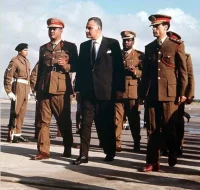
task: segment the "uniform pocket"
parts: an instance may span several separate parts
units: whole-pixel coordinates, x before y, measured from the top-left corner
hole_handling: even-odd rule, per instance
[[[163,54],[162,58],[162,62],[167,66],[170,67],[175,67],[175,65],[174,56],[169,55],[167,54]]]
[[[168,81],[167,90],[168,88],[168,96],[171,97],[176,97],[177,86],[176,81]]]
[[[138,85],[137,80],[129,80],[128,85],[128,98],[133,99],[137,99],[138,98],[138,94],[137,91]]]
[[[58,76],[58,89],[56,89],[60,92],[62,92],[66,91],[67,87],[66,82],[66,76],[63,74],[62,74]]]

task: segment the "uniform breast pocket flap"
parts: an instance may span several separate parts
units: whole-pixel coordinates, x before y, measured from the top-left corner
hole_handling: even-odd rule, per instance
[[[167,93],[169,97],[175,97],[177,93],[176,94],[177,90],[177,86],[176,81],[168,81],[168,85],[167,86],[168,92]]]
[[[165,62],[169,64],[174,64],[174,56],[167,54],[163,54],[162,58],[163,62]]]
[[[65,74],[60,74],[58,77],[58,91],[62,92],[66,91],[67,87],[66,82],[66,78]]]

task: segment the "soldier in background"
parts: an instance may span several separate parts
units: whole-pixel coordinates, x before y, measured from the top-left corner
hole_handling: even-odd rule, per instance
[[[186,102],[180,103],[178,111],[179,111],[179,115],[176,126],[176,131],[178,147],[178,154],[181,155],[182,155],[184,140],[184,123],[185,125],[184,118],[185,114],[186,116],[184,109],[185,111],[185,104],[191,104],[193,100],[194,96],[194,86],[195,88],[194,77],[193,66],[192,62],[191,55],[186,53],[187,75],[188,73],[188,82],[185,95],[187,99],[186,98]],[[167,35],[170,37],[178,41],[181,41],[181,36],[174,32],[168,30]],[[187,119],[189,120],[188,117]]]
[[[11,111],[9,125],[9,130],[8,141],[10,141],[14,143],[24,142],[28,142],[29,141],[25,138],[21,136],[22,131],[22,127],[29,97],[30,87],[29,81],[30,79],[30,65],[29,61],[26,57],[28,56],[28,44],[24,43],[20,43],[15,49],[18,53],[18,55],[11,60],[5,72],[4,77],[4,87],[7,94],[11,101]]]
[[[121,100],[117,100],[115,104],[115,115],[116,137],[116,151],[120,152],[121,150],[121,135],[123,126],[124,116],[126,117],[127,116],[131,131],[134,142],[134,151],[139,151],[140,149],[140,138],[141,140],[140,131],[140,119],[139,108],[138,89],[142,72],[142,62],[144,54],[140,51],[136,50],[133,49],[134,41],[135,41],[136,33],[135,33],[131,31],[123,31],[122,30],[121,35],[123,42],[123,48],[122,52],[124,64],[125,77],[126,89]]]
[[[35,112],[35,121],[34,125],[35,127],[35,131],[34,138],[36,139],[38,138],[39,130],[38,123],[39,119],[38,114],[39,113],[38,110],[37,94],[35,90],[36,81],[37,81],[38,65],[38,61],[31,72],[30,79],[30,85],[33,96],[34,95],[36,103]]]
[[[162,133],[169,151],[168,162],[169,166],[172,167],[177,164],[177,157],[176,124],[178,116],[178,105],[186,100],[185,92],[187,85],[187,72],[186,59],[184,47],[184,43],[178,41],[168,37],[166,34],[170,26],[171,17],[166,15],[156,14],[149,16],[149,19],[153,28],[153,34],[156,39],[145,47],[145,58],[143,66],[140,93],[140,98],[145,100],[145,114],[148,137],[147,149],[146,164],[142,170],[143,172],[156,171],[160,171],[160,164],[159,162]]]
[[[62,20],[55,18],[51,18],[47,20],[49,39],[50,37],[50,42],[40,47],[37,78],[36,87],[38,104],[39,120],[39,132],[37,148],[38,148],[38,154],[31,159],[36,160],[48,159],[50,155],[50,140],[49,136],[50,132],[49,126],[51,122],[52,113],[54,115],[58,126],[61,132],[63,139],[64,148],[63,157],[71,157],[71,148],[73,143],[72,128],[70,101],[70,96],[73,92],[69,72],[75,72],[76,68],[76,63],[78,58],[77,49],[76,45],[70,42],[64,41],[61,38],[64,26],[64,22]]]

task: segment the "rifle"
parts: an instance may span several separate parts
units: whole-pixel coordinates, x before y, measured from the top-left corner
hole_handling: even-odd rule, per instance
[[[10,115],[8,127],[8,135],[7,140],[8,142],[12,142],[14,135],[14,129],[16,126],[16,116],[17,118],[16,110],[17,98],[17,96],[15,101],[13,100],[11,100],[11,104]],[[13,89],[15,93],[16,91],[16,87],[17,81],[15,82],[13,82]]]

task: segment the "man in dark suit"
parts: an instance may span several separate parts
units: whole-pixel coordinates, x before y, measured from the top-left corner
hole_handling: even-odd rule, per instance
[[[100,18],[93,17],[88,20],[86,27],[86,36],[92,40],[84,42],[80,45],[79,62],[77,69],[75,90],[80,92],[81,98],[82,122],[80,134],[81,139],[80,156],[72,163],[75,165],[88,162],[88,154],[91,135],[91,128],[94,119],[100,143],[106,155],[104,161],[112,161],[115,155],[116,143],[114,120],[114,102],[116,98],[118,99],[122,98],[123,93],[125,89],[125,79],[123,65],[123,61],[120,46],[117,40],[105,37],[102,36],[102,23]]]
[[[187,85],[187,74],[186,57],[184,49],[184,43],[168,37],[166,33],[170,26],[171,16],[157,14],[149,16],[149,19],[153,28],[153,34],[157,39],[152,42],[145,47],[145,58],[143,66],[140,93],[140,97],[145,100],[145,114],[148,137],[147,151],[146,164],[142,170],[143,172],[155,171],[159,171],[160,168],[159,159],[161,135],[162,131],[169,152],[168,163],[170,167],[175,166],[177,162],[176,131],[176,127],[175,127],[178,116],[178,105],[186,100],[185,93]]]

